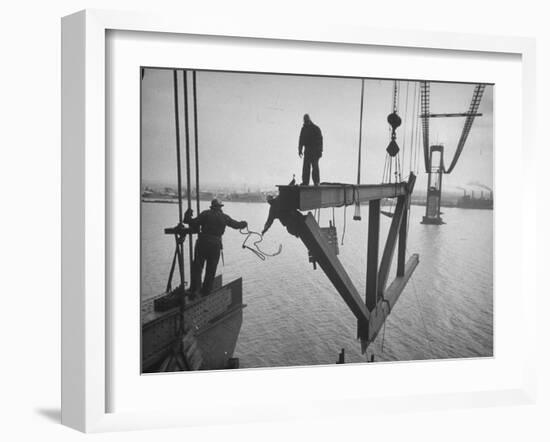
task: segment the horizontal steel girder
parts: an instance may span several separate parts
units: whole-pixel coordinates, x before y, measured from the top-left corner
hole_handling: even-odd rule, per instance
[[[318,186],[278,186],[279,190],[279,196],[282,208],[288,210],[297,210],[304,211],[323,208],[338,207],[352,205],[358,202],[363,203],[376,199],[393,198],[407,194],[407,182],[392,184],[368,185],[334,184],[322,184]]]

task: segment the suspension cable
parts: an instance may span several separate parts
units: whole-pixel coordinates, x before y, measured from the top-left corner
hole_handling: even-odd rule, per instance
[[[195,151],[195,172],[196,184],[195,184],[197,215],[200,214],[200,202],[199,169],[199,158],[198,135],[198,123],[197,100],[196,73],[196,70],[193,70],[193,100],[194,122]]]
[[[416,164],[416,168],[417,174],[420,173],[422,154],[423,156],[423,149],[422,145],[423,141],[423,126],[421,121],[418,122],[417,135],[417,141]],[[421,92],[420,87],[419,85],[419,105],[420,107],[421,96]],[[419,111],[421,112],[421,108],[419,107]]]
[[[405,109],[404,122],[403,127],[402,146],[403,162],[406,163],[406,141],[407,121],[409,120],[408,115],[409,93],[409,86],[410,82],[408,81],[407,80],[406,94],[405,105],[406,103]],[[402,174],[402,169],[400,169],[400,174]]]
[[[191,197],[191,175],[189,135],[189,125],[188,94],[187,75],[187,71],[183,69],[184,97],[184,107],[185,129],[186,157],[187,200],[188,204],[188,209],[191,209],[192,204]],[[193,235],[189,234],[189,254],[190,266],[192,265],[193,259],[193,245],[192,236]]]
[[[181,174],[181,163],[180,140],[179,104],[178,81],[177,70],[174,68],[173,75],[174,97],[175,127],[176,141],[177,170],[178,190],[178,205],[179,225],[182,225],[183,220],[182,207],[182,197]],[[185,285],[185,271],[183,261],[183,253],[182,249],[183,245],[178,241],[178,237],[176,234],[176,254],[178,258],[178,268],[180,279],[180,283],[182,287]],[[172,270],[168,282],[168,286],[171,286]]]
[[[421,127],[422,123],[420,118],[418,118],[416,129],[416,139],[415,141],[416,145],[414,161],[414,169],[416,172],[416,174],[418,174],[420,169],[419,164],[419,154],[422,136],[422,131]],[[421,92],[419,88],[418,95],[418,102],[417,104],[418,108],[418,112],[420,112],[420,94]]]
[[[413,100],[412,118],[411,131],[410,143],[409,166],[409,172],[413,172],[413,156],[415,149],[415,137],[417,125],[417,93],[418,83],[416,82],[414,83]]]
[[[422,81],[420,90],[421,92],[421,108],[422,128],[423,148],[424,164],[426,173],[429,173],[430,166],[429,161],[429,116],[428,118],[430,107],[430,83],[426,81]]]
[[[475,86],[472,98],[462,132],[456,150],[449,168],[444,170],[446,174],[450,173],[454,169],[461,154],[475,119],[475,114],[476,114],[482,99],[485,87],[485,84],[479,84]]]
[[[173,74],[174,90],[175,124],[176,143],[177,165],[178,193],[178,206],[179,222],[181,225],[183,220],[182,207],[182,198],[181,175],[181,165],[180,142],[180,135],[179,112],[179,103],[178,84],[177,71],[178,70],[174,69]]]
[[[358,158],[357,181],[357,185],[361,184],[360,183],[361,171],[361,155],[362,137],[363,115],[364,90],[364,79],[361,79],[361,95],[360,110],[359,127],[359,131],[358,154]]]
[[[357,183],[357,187],[360,185],[361,171],[361,162],[362,140],[363,114],[364,100],[364,79],[361,79],[361,87],[360,104],[359,127],[358,153]],[[355,207],[355,211],[353,219],[359,221],[361,220],[360,203],[357,199]]]

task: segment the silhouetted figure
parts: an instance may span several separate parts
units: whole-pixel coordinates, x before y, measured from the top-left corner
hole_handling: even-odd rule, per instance
[[[263,235],[267,232],[272,225],[275,219],[279,219],[282,225],[286,227],[287,231],[294,236],[298,236],[298,218],[303,216],[298,211],[294,210],[282,210],[279,197],[274,197],[270,195],[266,198],[270,206],[268,218],[261,233]]]
[[[303,118],[303,125],[300,133],[298,151],[300,157],[303,155],[302,185],[309,185],[310,177],[311,172],[314,184],[314,185],[318,185],[320,181],[319,160],[322,156],[323,148],[323,138],[320,128],[312,122],[308,114],[305,114]]]
[[[293,177],[290,183],[289,182],[289,186],[293,186],[296,185],[295,174],[293,174]]]
[[[190,290],[193,298],[201,288],[201,277],[203,268],[206,261],[206,270],[201,292],[206,295],[211,292],[217,266],[222,248],[222,235],[224,234],[226,226],[236,229],[244,228],[248,225],[246,221],[235,221],[222,211],[223,204],[217,199],[213,199],[209,210],[202,211],[197,218],[192,218],[193,212],[190,208],[185,212],[184,222],[188,224],[193,231],[198,232],[200,231],[196,245],[192,270]]]

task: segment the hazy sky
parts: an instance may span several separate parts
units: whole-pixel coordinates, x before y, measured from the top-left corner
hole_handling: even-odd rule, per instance
[[[213,72],[197,72],[200,178],[202,188],[225,185],[243,189],[269,189],[278,184],[288,184],[294,172],[299,182],[302,162],[297,153],[298,139],[304,113],[309,113],[313,121],[321,128],[324,139],[324,152],[320,164],[322,181],[355,183],[357,168],[361,79]],[[142,82],[142,176],[145,183],[169,184],[177,182],[176,169],[173,74],[171,70],[147,69]],[[365,80],[362,156],[362,183],[381,183],[389,133],[386,118],[391,111],[393,87],[393,80]],[[476,119],[460,160],[452,173],[444,177],[443,186],[447,191],[474,181],[493,187],[493,86],[487,86],[480,107],[483,116]],[[412,118],[415,92],[419,87],[418,82],[400,81],[399,112],[404,124],[397,130],[397,141],[404,155],[402,159],[404,175],[409,171],[412,131],[418,120]],[[466,112],[470,103],[474,84],[431,83],[431,112]],[[451,163],[464,122],[464,118],[444,118],[430,120],[430,144],[445,144],[445,164]],[[180,73],[180,112],[183,180],[185,184],[185,153],[182,73]],[[418,190],[426,188],[426,181],[420,149]],[[190,143],[194,146],[193,124],[190,118]],[[191,112],[193,103],[189,94],[189,107]]]

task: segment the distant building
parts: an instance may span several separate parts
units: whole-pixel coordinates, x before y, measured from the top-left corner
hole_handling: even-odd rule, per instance
[[[470,196],[465,190],[463,195],[457,202],[457,207],[467,209],[484,209],[493,210],[493,194],[494,193],[490,192],[487,198],[482,191],[479,198],[476,198],[474,192],[472,191]]]

